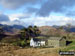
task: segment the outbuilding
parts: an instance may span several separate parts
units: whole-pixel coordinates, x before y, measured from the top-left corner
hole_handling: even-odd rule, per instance
[[[66,39],[62,37],[50,37],[48,40],[48,46],[51,47],[62,47],[66,46]]]

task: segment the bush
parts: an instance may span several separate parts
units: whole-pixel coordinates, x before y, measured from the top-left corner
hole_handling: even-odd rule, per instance
[[[11,43],[16,46],[19,46],[24,47],[28,44],[26,44],[26,40],[24,39],[25,40],[20,40],[16,42]]]
[[[21,47],[25,47],[26,45],[26,40],[22,40],[21,39],[20,44]]]

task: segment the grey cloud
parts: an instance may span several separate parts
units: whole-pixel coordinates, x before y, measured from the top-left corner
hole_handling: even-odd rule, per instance
[[[30,16],[21,16],[17,18],[22,19],[30,18]]]
[[[3,14],[0,14],[0,22],[6,21],[10,21],[8,16]]]
[[[56,13],[60,12],[63,13],[61,12],[65,12],[66,9],[64,8],[68,8],[74,5],[75,5],[75,0],[0,0],[0,4],[4,6],[2,7],[5,7],[11,9],[15,9],[19,8],[23,6],[25,6],[26,10],[24,10],[28,12],[26,13],[36,13],[36,15],[43,16],[50,16],[48,15],[52,12],[58,12]],[[39,9],[35,8],[34,9],[35,5],[40,5],[38,6],[42,8]],[[29,8],[27,7],[30,6]]]
[[[38,11],[39,9],[38,8],[28,7],[27,9],[27,13],[34,13]]]
[[[75,5],[75,0],[48,0],[47,2],[43,4],[37,14],[37,15],[42,16],[47,16],[52,12],[64,12],[66,10],[64,8],[66,7],[67,8],[72,6]]]
[[[69,11],[66,15],[70,17],[75,17],[75,11]]]
[[[39,2],[39,0],[0,0],[0,3],[5,7],[11,9],[16,9],[24,5],[26,6],[26,4],[35,4]]]
[[[24,22],[20,20],[16,20],[11,23],[12,24],[13,23],[18,25],[22,25],[26,27],[28,27],[30,25],[34,25],[32,21],[28,22],[30,21],[27,22]]]

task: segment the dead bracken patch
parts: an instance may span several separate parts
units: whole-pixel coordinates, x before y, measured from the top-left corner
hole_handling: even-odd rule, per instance
[[[0,49],[0,56],[58,56],[58,53],[54,50],[57,50],[57,48],[21,48],[17,46],[1,46]]]

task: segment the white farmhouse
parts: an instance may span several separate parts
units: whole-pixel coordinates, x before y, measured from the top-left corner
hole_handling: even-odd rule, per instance
[[[30,46],[34,47],[45,46],[45,43],[46,41],[42,39],[32,38],[31,38],[30,42]]]

